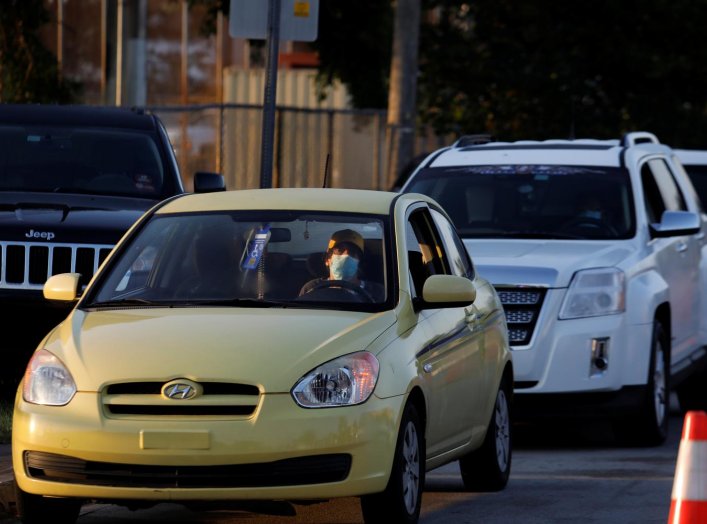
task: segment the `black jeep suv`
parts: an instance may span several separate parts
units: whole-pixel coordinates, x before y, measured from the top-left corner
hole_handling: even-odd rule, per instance
[[[23,105],[0,104],[0,321],[2,325],[0,340],[0,376],[18,377],[31,351],[52,327],[65,317],[69,309],[53,307],[43,298],[42,286],[50,275],[66,272],[80,273],[84,286],[115,244],[140,215],[162,200],[185,191],[171,144],[164,127],[156,116],[142,111],[111,107]]]

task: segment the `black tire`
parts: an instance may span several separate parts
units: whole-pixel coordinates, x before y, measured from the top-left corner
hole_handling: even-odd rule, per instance
[[[670,357],[668,339],[661,323],[656,320],[653,326],[653,332],[651,346],[651,358],[647,383],[644,389],[642,403],[634,414],[614,420],[614,431],[619,441],[626,445],[637,446],[657,446],[665,442],[668,433],[670,386]]]
[[[685,413],[688,411],[707,411],[707,368],[703,368],[689,377],[676,388],[677,395],[681,411]]]
[[[364,522],[368,524],[378,523],[385,524],[412,524],[418,521],[420,512],[425,476],[425,448],[424,431],[417,410],[413,404],[408,403],[404,410],[398,435],[391,473],[386,488],[382,493],[361,496],[361,505]]]
[[[63,498],[52,498],[26,493],[15,482],[15,486],[17,509],[18,515],[21,521],[26,524],[44,524],[48,523],[57,524],[74,524],[78,518],[83,503],[81,499]]]
[[[459,460],[460,469],[465,488],[470,491],[485,492],[497,491],[501,490],[507,485],[511,469],[512,451],[511,392],[507,379],[504,378],[501,383],[497,392],[495,403],[484,441],[481,447],[471,452]]]

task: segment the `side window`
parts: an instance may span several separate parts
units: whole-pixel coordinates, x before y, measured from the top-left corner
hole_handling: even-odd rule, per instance
[[[676,211],[683,211],[687,210],[685,200],[675,180],[673,175],[665,161],[661,159],[655,159],[647,162],[663,201],[665,205],[665,210]],[[663,213],[655,218],[659,221]]]
[[[454,227],[445,216],[435,210],[431,210],[432,217],[439,231],[448,255],[453,274],[473,279],[474,275],[473,266],[467,251],[462,241],[459,237]]]
[[[406,240],[410,273],[416,295],[421,296],[424,282],[429,276],[437,274],[451,274],[449,262],[445,249],[434,226],[428,210],[423,208],[412,212],[409,217],[406,226]]]
[[[655,177],[648,163],[641,167],[641,176],[646,210],[649,222],[652,223],[659,222],[663,213],[666,209],[666,205],[662,196]]]

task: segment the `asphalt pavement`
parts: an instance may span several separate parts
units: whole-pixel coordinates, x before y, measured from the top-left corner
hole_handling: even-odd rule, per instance
[[[14,500],[13,475],[11,459],[11,448],[10,444],[0,445],[0,519],[14,513]]]

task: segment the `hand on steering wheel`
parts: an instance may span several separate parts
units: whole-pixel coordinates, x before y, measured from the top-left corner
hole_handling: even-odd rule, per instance
[[[612,225],[602,219],[598,219],[582,216],[576,217],[563,225],[561,229],[563,231],[571,231],[584,230],[593,231],[602,235],[614,237],[618,237],[618,233]]]
[[[318,282],[309,289],[306,294],[313,292],[320,289],[325,289],[329,288],[334,289],[341,289],[347,292],[355,295],[367,302],[376,302],[370,293],[360,286],[349,281],[343,280],[330,280],[326,279]]]

